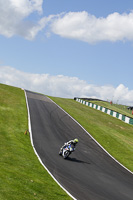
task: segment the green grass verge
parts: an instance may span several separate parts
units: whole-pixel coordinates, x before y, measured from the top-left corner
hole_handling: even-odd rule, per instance
[[[66,99],[53,97],[49,97],[54,101],[66,111],[82,125],[99,143],[114,157],[121,163],[130,170],[133,171],[133,126],[125,123],[117,119],[102,112],[96,110],[85,105],[79,103],[71,99]]]
[[[71,198],[63,191],[42,166],[34,153],[32,146],[31,146],[29,134],[24,135],[25,130],[28,128],[27,119],[27,111],[24,93],[21,89],[0,84],[0,200],[46,200],[70,200]]]
[[[90,102],[97,105],[102,106],[106,108],[110,109],[119,113],[130,117],[133,118],[132,111],[127,109],[128,106],[123,105],[119,104],[116,104],[112,103],[112,106],[109,102],[99,101],[88,101]]]

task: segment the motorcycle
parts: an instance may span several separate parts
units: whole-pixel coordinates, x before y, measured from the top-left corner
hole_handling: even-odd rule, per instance
[[[70,144],[71,145],[65,145],[67,146],[63,147],[62,151],[59,152],[59,155],[62,155],[65,160],[74,150],[75,152],[75,148],[74,145]]]

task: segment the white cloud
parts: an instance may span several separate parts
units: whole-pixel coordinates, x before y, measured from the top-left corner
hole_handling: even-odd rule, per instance
[[[80,40],[92,44],[101,41],[112,41],[114,42],[120,40],[120,41],[129,40],[133,40],[133,12],[120,14],[115,12],[116,13],[109,14],[106,18],[102,17],[97,18],[96,16],[90,14],[85,11],[79,12],[73,12],[63,13],[56,15],[52,15],[52,14],[47,17],[43,16],[43,0],[0,0],[0,34],[8,37],[12,37],[15,35],[23,36],[22,37],[29,40],[33,40],[39,32],[47,27],[49,32],[47,34],[49,37],[51,32],[52,33],[56,34],[62,37]],[[38,14],[36,22],[34,13]],[[30,19],[28,17],[32,15]]]
[[[37,23],[38,24],[33,24],[29,22],[27,23],[21,23],[21,25],[18,30],[19,31],[18,34],[19,35],[23,37],[28,40],[33,40],[35,38],[39,31],[43,30],[47,25],[48,23],[52,21],[52,19],[56,17],[57,16],[51,15],[50,16],[41,18]]]
[[[43,0],[0,0],[0,34],[5,36],[7,37],[11,37],[15,35],[19,35],[22,36],[27,39],[31,39],[32,40],[38,32],[39,31],[43,28],[45,27],[46,23],[43,23],[42,25],[42,21],[35,22],[26,20],[25,19],[34,12],[36,12],[39,14],[41,14],[43,10],[42,11],[42,6]]]
[[[88,13],[84,11],[82,12],[70,12],[63,15],[59,15],[61,16],[53,22],[51,26],[52,31],[56,34],[66,38],[76,39],[90,43],[95,43],[101,41],[112,41],[114,42],[118,40],[133,40],[133,11],[128,14],[124,13],[125,14],[114,13],[109,15],[105,18],[101,17],[102,18],[97,18],[93,15],[88,14]]]
[[[18,0],[20,1],[16,0],[5,0],[3,1],[5,4],[5,1],[8,2],[9,7],[15,11],[17,12],[15,13],[20,13],[18,14],[24,17],[27,16],[32,13],[32,12],[37,11],[40,13],[42,13],[42,6],[43,0]]]
[[[36,74],[26,73],[15,69],[9,66],[1,66],[0,69],[0,82],[5,84],[14,86],[27,89],[33,91],[42,93],[48,95],[62,97],[68,98],[81,97],[99,98],[99,99],[111,101],[112,100],[116,103],[118,100],[120,104],[133,105],[133,90],[130,90],[122,84],[115,88],[111,85],[99,86],[92,84],[88,84],[86,81],[78,79],[77,77],[71,77],[60,75],[56,76],[52,76],[48,74]]]

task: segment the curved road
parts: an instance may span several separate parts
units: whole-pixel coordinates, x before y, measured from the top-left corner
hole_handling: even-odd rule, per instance
[[[83,129],[53,102],[43,95],[38,94],[26,91],[29,107],[33,139],[33,143],[36,150],[39,156],[44,164],[63,187],[73,196],[78,200],[133,200],[133,175],[122,167],[117,163],[100,148]],[[60,147],[67,141],[78,137],[79,141],[76,150],[73,154],[71,154],[69,159],[65,160],[60,156],[58,154]]]

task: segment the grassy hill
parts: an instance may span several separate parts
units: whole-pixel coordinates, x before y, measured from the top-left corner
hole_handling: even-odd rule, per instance
[[[42,166],[34,153],[32,146],[31,146],[29,134],[24,135],[25,130],[28,128],[27,119],[27,111],[24,93],[24,91],[20,89],[0,84],[0,200],[56,200],[69,200],[71,199],[56,183]]]

